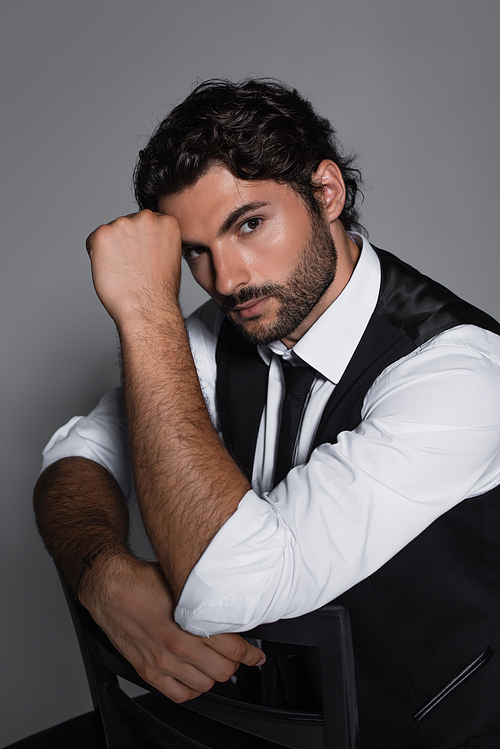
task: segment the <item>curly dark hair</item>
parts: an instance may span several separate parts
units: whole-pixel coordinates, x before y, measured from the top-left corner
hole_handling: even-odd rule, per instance
[[[357,204],[361,191],[362,180],[359,170],[355,168],[353,155],[344,154],[333,127],[327,119],[319,116],[310,103],[296,91],[275,79],[247,79],[236,83],[223,79],[210,80],[201,84],[159,124],[146,147],[140,151],[134,174],[135,196],[140,209],[158,210],[158,200],[191,186],[213,165],[222,165],[238,178],[244,180],[271,179],[283,184],[289,184],[302,198],[312,214],[319,215],[321,210],[315,196],[317,188],[311,177],[323,159],[332,159],[340,168],[346,187],[346,201],[340,219],[346,229],[361,229]]]

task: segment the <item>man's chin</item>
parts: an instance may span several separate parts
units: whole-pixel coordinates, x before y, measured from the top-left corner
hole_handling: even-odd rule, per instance
[[[256,316],[251,318],[247,318],[244,322],[233,311],[225,314],[241,334],[252,343],[256,345],[265,345],[277,340],[278,335],[276,333],[275,326],[258,322],[260,316]]]

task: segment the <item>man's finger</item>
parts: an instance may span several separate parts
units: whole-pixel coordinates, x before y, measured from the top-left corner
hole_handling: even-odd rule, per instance
[[[169,676],[164,676],[156,680],[149,682],[153,687],[169,698],[169,699],[178,704],[195,698],[204,692],[209,690],[197,691],[187,686],[173,677]]]
[[[262,665],[265,661],[265,655],[263,651],[252,645],[242,637],[236,634],[220,634],[205,639],[207,645],[220,654],[232,661],[250,666]]]

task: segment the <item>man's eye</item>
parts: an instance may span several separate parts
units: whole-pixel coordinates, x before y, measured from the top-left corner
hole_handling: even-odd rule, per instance
[[[186,260],[193,260],[197,258],[203,254],[204,250],[204,248],[200,247],[195,247],[193,248],[188,249],[184,252],[184,256]]]
[[[243,223],[240,228],[240,232],[244,234],[252,232],[259,228],[262,222],[262,219],[257,217],[252,217]]]

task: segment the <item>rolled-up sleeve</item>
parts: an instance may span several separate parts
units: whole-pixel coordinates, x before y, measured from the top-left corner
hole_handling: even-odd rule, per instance
[[[293,548],[296,542],[289,528],[271,504],[249,491],[242,499],[237,510],[221,529],[191,573],[175,613],[176,620],[181,626],[194,634],[208,636],[218,631],[241,631],[248,628],[248,622],[268,620],[267,616],[276,616],[268,611],[269,602],[273,600],[273,591],[282,590],[290,579],[290,569],[293,564]],[[223,584],[221,575],[224,569],[229,573]]]
[[[130,460],[129,456],[127,424],[121,388],[115,388],[104,395],[94,409],[86,416],[75,416],[54,434],[43,451],[42,471],[54,462],[67,457],[83,457],[98,463],[108,470],[117,481],[126,497],[130,497],[133,487]]]
[[[376,381],[365,398],[361,423],[354,431],[341,433],[336,444],[323,444],[313,452],[308,463],[294,468],[274,490],[260,498],[252,490],[245,495],[237,510],[214,537],[187,580],[174,617],[188,631],[206,636],[229,631],[243,631],[264,622],[300,615],[320,607],[377,570],[436,519],[462,500],[484,493],[500,483],[500,350],[498,337],[482,331],[469,337],[470,328],[449,331],[388,368]]]

